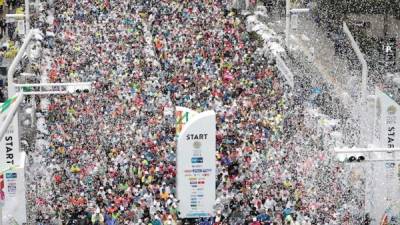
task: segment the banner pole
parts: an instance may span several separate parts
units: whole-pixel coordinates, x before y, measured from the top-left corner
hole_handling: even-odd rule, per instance
[[[290,49],[290,29],[291,17],[290,4],[290,0],[286,0],[286,16],[285,33],[285,43],[288,50]]]

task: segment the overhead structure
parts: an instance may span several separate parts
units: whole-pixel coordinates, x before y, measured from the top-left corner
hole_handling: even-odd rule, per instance
[[[368,67],[365,59],[358,45],[350,31],[346,23],[347,22],[343,22],[343,29],[350,42],[352,47],[356,54],[358,59],[359,60],[362,67],[362,75],[361,94],[360,105],[359,116],[361,125],[360,126],[360,131],[361,139],[360,144],[364,147],[366,147],[368,143],[367,138],[368,134],[367,133],[367,122],[366,118],[367,118],[366,114],[367,110],[367,96],[368,92],[367,91],[368,71]]]
[[[15,85],[14,80],[14,76],[18,65],[21,61],[23,56],[26,51],[29,44],[29,43],[37,37],[42,37],[42,34],[40,30],[36,29],[31,29],[25,37],[24,41],[17,54],[10,66],[7,73],[8,87],[8,93],[9,97],[15,95],[16,93]]]
[[[335,153],[338,160],[341,161],[352,162],[356,161],[359,162],[364,161],[368,162],[385,161],[400,161],[400,148],[341,148],[339,149],[335,149]],[[350,160],[354,158],[357,160]]]

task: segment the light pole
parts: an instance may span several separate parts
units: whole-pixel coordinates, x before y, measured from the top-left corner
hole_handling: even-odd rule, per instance
[[[26,30],[25,28],[25,33],[28,33],[30,29],[30,8],[29,4],[30,4],[29,0],[25,0],[25,26]]]
[[[350,42],[352,47],[356,54],[358,59],[359,60],[362,67],[362,75],[361,94],[360,109],[359,113],[360,119],[360,131],[361,139],[360,144],[364,146],[364,147],[367,146],[367,131],[366,127],[367,127],[366,115],[367,95],[367,88],[368,72],[368,68],[367,63],[359,47],[349,29],[346,23],[347,22],[343,22],[343,28],[344,32],[347,36]]]
[[[290,25],[291,21],[289,20],[291,20],[290,16],[291,18],[290,11],[290,0],[286,0],[286,22],[285,26],[286,24],[285,40],[287,49],[289,49],[289,44],[290,42],[289,43],[290,33]]]

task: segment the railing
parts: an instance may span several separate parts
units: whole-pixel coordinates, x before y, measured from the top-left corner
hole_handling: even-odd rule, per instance
[[[294,87],[294,76],[293,74],[287,66],[283,59],[277,54],[274,53],[276,58],[276,63],[278,70],[282,73],[286,80],[289,86],[293,89]]]

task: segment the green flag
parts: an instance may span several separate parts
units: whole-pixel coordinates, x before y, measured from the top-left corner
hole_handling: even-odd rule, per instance
[[[14,96],[10,98],[9,98],[1,105],[0,106],[0,110],[2,113],[6,111],[12,103],[16,101],[17,97],[18,96]]]

